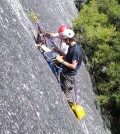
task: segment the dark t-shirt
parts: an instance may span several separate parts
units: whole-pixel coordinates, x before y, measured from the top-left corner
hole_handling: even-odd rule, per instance
[[[76,75],[77,71],[80,67],[82,60],[82,51],[80,46],[76,43],[77,44],[72,45],[74,46],[69,47],[68,52],[65,58],[65,62],[66,61],[72,64],[73,59],[74,60],[78,61],[77,67],[75,69],[71,69],[65,66],[63,66],[63,73],[68,75],[72,75],[72,76]]]

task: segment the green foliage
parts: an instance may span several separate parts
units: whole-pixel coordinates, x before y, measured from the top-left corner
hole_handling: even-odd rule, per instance
[[[107,106],[110,100],[110,96],[106,95],[100,95],[98,98],[100,102],[102,105],[103,106]]]
[[[107,14],[110,22],[116,25],[117,29],[119,29],[120,31],[120,24],[119,26],[120,22],[119,24],[120,20],[120,4],[119,6],[120,2],[119,0],[99,0],[98,2],[97,0],[99,11],[102,12],[103,12]]]
[[[95,78],[97,83],[97,87],[100,93],[98,97],[101,104],[103,106],[107,108],[109,107],[109,110],[112,111],[112,105],[116,106],[116,110],[120,108],[120,56],[120,31],[119,33],[120,25],[120,6],[118,2],[118,0],[98,0],[100,1],[95,0],[91,0],[87,6],[86,4],[80,12],[79,15],[73,22],[74,26],[74,29],[78,29],[76,33],[77,37],[80,38],[83,48],[85,53],[88,58],[90,64],[91,64],[90,68],[90,72]],[[83,31],[78,32],[82,27]]]
[[[120,110],[120,88],[119,91],[116,92],[112,95],[115,100],[117,106]]]
[[[118,79],[120,80],[120,64],[118,64],[114,62],[110,62],[108,67],[107,72],[108,77],[112,80],[113,78]]]

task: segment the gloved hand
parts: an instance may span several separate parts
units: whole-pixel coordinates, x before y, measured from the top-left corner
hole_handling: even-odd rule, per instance
[[[45,36],[48,38],[50,38],[50,33],[46,33]]]
[[[52,50],[58,51],[59,49],[60,48],[56,47]]]
[[[60,55],[57,55],[56,58],[57,61],[61,63],[64,61]]]
[[[41,46],[39,43],[37,46],[37,47],[40,51]]]

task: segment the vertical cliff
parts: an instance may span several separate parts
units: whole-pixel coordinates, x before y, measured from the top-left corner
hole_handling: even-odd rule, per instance
[[[77,10],[74,4],[74,0],[63,0],[65,1],[57,0],[53,1],[53,0],[27,0],[1,0],[0,3],[0,69],[0,134],[106,134],[107,132],[104,127],[103,122],[99,113],[96,109],[95,102],[96,97],[95,96],[92,89],[92,84],[88,73],[85,68],[84,63],[78,73],[77,78],[77,83],[76,85],[78,102],[84,107],[86,112],[86,116],[82,120],[78,120],[73,113],[69,107],[60,86],[57,82],[48,65],[44,59],[41,53],[37,50],[36,45],[33,39],[32,35],[31,30],[35,33],[36,27],[33,21],[29,16],[30,12],[37,14],[40,20],[41,26],[47,31],[57,32],[57,30],[60,24],[66,24],[72,27],[72,21],[77,15]]]

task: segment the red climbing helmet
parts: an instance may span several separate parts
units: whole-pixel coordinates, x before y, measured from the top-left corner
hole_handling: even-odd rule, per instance
[[[65,30],[69,28],[65,25],[61,25],[59,28],[58,33],[61,33]]]

